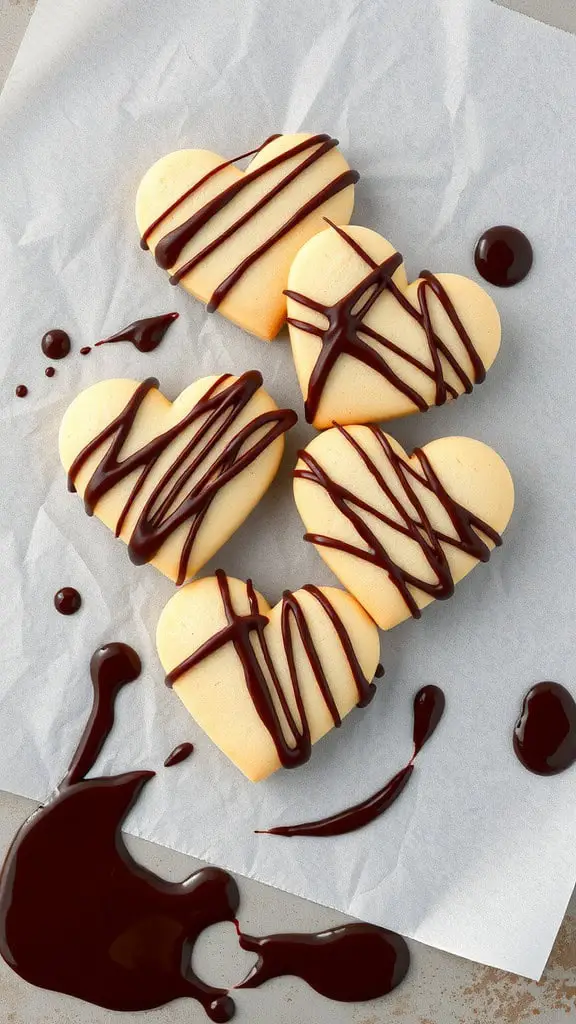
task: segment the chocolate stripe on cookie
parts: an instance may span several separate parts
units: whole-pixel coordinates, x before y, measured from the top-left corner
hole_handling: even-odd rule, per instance
[[[117,484],[137,472],[136,480],[117,520],[115,534],[120,535],[127,516],[151,472],[176,439],[189,427],[197,423],[199,428],[155,484],[138,516],[128,543],[130,558],[136,565],[151,561],[171,535],[183,524],[190,524],[180,554],[177,584],[184,583],[194,543],[209,508],[223,487],[247,468],[279,437],[295,424],[297,417],[292,410],[275,409],[258,415],[237,430],[234,423],[263,383],[260,372],[250,371],[229,383],[230,375],[222,375],[180,421],[133,453],[122,458],[122,450],[129,437],[138,413],[148,392],[159,385],[153,377],[140,384],[123,411],[79,453],[69,468],[68,487],[73,491],[78,474],[89,459],[102,448],[103,454],[85,489],[84,501],[87,514],[92,515],[99,501]],[[201,470],[203,474],[192,484],[192,478]],[[214,454],[220,442],[225,442],[222,450]]]
[[[327,306],[297,291],[286,290],[284,294],[304,307],[324,316],[327,322],[324,327],[291,316],[286,320],[289,324],[320,339],[322,347],[310,376],[305,404],[306,420],[311,423],[316,417],[323,392],[331,372],[340,356],[350,356],[376,371],[411,401],[419,411],[425,411],[430,407],[424,396],[394,371],[386,358],[387,350],[416,368],[435,382],[435,405],[442,405],[450,398],[458,398],[458,391],[444,379],[444,361],[456,374],[464,392],[470,393],[475,383],[485,380],[486,372],[483,362],[440,281],[430,271],[421,271],[417,294],[420,309],[415,308],[393,281],[393,275],[404,259],[397,252],[378,265],[356,240],[340,227],[327,221],[333,229],[364,261],[371,270],[352,290],[333,305]],[[366,324],[364,319],[380,295],[386,290],[419,325],[425,334],[432,362],[430,367]],[[441,304],[459,338],[472,366],[471,378],[454,354],[433,329],[428,306],[428,291],[432,292]]]
[[[367,426],[378,443],[392,470],[402,493],[402,497],[390,486],[369,454],[345,427],[337,426],[339,430],[367,468],[373,480],[378,486],[386,503],[390,503],[398,516],[396,520],[333,479],[308,450],[299,451],[299,458],[307,468],[295,468],[294,477],[312,482],[324,490],[340,513],[346,518],[358,536],[358,545],[323,534],[307,533],[304,539],[318,546],[330,548],[355,556],[384,570],[401,595],[412,616],[420,619],[421,612],[411,588],[440,600],[449,598],[454,593],[454,580],[442,545],[446,544],[468,554],[478,561],[488,562],[492,550],[479,533],[498,547],[502,542],[500,534],[479,517],[454,500],[441,483],[424,451],[415,448],[414,454],[420,465],[420,472],[395,452],[385,433],[375,426]],[[435,582],[428,582],[403,569],[378,537],[371,525],[371,520],[381,523],[418,544],[436,578]],[[446,512],[455,530],[455,537],[434,528],[412,482],[435,496]]]
[[[256,180],[297,156],[312,151],[251,207],[199,252],[174,270],[170,278],[171,284],[177,284],[267,206],[310,167],[338,145],[338,140],[324,134],[317,134],[280,153],[259,167],[247,173],[210,200],[190,217],[167,234],[156,245],[154,253],[157,264],[165,270],[175,267],[186,245],[221,211]],[[339,175],[304,203],[268,238],[242,260],[215,289],[208,304],[208,311],[215,311],[233,287],[260,258],[307,217],[331,198],[358,180],[358,171],[348,170]],[[140,243],[147,249],[147,240],[154,229],[187,198],[209,179],[236,161],[226,161],[214,168],[179,198],[146,229]],[[277,136],[271,136],[261,147],[242,156],[249,156],[260,151]]]
[[[312,745],[310,728],[295,659],[293,625],[308,660],[317,684],[335,727],[341,726],[341,719],[326,671],[312,637],[305,614],[295,594],[286,591],[282,597],[281,630],[297,715],[293,714],[272,659],[266,637],[268,618],[259,611],[257,595],[250,580],[246,584],[249,606],[249,614],[238,614],[234,608],[227,576],[222,570],[217,570],[216,576],[228,624],[204,643],[192,654],[172,670],[166,678],[167,685],[172,686],[187,672],[229,643],[233,644],[241,663],[249,695],[260,718],[272,738],[282,766],[288,768],[300,765],[309,759]],[[346,657],[357,689],[359,707],[367,706],[374,694],[374,686],[365,678],[349,635],[340,617],[326,595],[312,584],[302,588],[316,599],[330,620]],[[252,641],[253,633],[257,639],[257,646]]]

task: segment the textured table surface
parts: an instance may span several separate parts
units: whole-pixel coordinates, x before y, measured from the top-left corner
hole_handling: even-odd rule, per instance
[[[406,982],[387,999],[360,1004],[337,1004],[320,997],[298,979],[279,979],[256,991],[237,994],[238,1024],[364,1024],[529,1024],[576,1024],[576,900],[574,896],[541,982],[536,983],[412,943],[413,966]],[[0,961],[0,1024],[137,1024],[187,1024],[205,1019],[201,1010],[186,1000],[147,1014],[118,1014],[26,985]],[[249,880],[241,879],[242,923],[248,932],[264,934],[276,930],[278,920],[293,930],[314,931],[346,921],[344,916]],[[254,958],[238,949],[232,925],[218,925],[206,932],[195,950],[195,963],[200,974],[213,984],[233,985],[241,979]],[[35,4],[35,0],[0,0],[0,84],[6,77]],[[201,864],[196,860],[141,841],[128,841],[137,859],[166,877],[180,880]],[[576,33],[576,0],[503,0],[503,5]],[[35,806],[30,801],[0,793],[0,859],[20,824]]]

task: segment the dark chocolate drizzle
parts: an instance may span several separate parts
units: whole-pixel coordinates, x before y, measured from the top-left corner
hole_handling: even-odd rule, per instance
[[[241,662],[248,691],[260,718],[274,742],[280,763],[286,768],[298,767],[309,759],[312,747],[310,729],[295,662],[292,626],[293,622],[310,663],[318,686],[335,727],[340,727],[341,720],[326,671],[314,644],[305,616],[295,594],[286,591],[282,597],[281,630],[298,717],[293,715],[270,655],[265,632],[269,619],[259,612],[258,601],[252,582],[248,580],[246,586],[250,610],[248,614],[239,614],[234,610],[227,575],[220,569],[216,574],[228,625],[215,634],[168,674],[165,682],[171,687],[187,672],[228,643],[232,642]],[[313,584],[302,588],[314,597],[329,617],[349,664],[358,691],[358,707],[365,707],[371,700],[375,691],[374,685],[366,680],[345,627],[326,595]],[[265,673],[251,640],[252,632],[256,635],[266,668]],[[286,724],[285,730],[275,702],[275,696]]]
[[[190,524],[182,547],[177,580],[178,586],[184,582],[194,543],[201,525],[212,503],[223,487],[254,462],[267,447],[293,426],[297,418],[292,410],[273,410],[258,415],[236,432],[216,458],[210,462],[211,453],[261,386],[262,378],[260,372],[250,371],[229,383],[230,375],[222,375],[179,422],[122,460],[121,453],[145,397],[159,383],[152,377],[139,385],[123,411],[79,453],[71,465],[68,477],[69,490],[74,490],[76,477],[89,458],[101,448],[105,449],[100,462],[89,481],[84,494],[85,511],[91,516],[101,498],[117,484],[138,470],[138,475],[116,525],[115,535],[119,536],[132,505],[158,460],[181,433],[202,417],[206,417],[192,438],[153,488],[138,517],[128,543],[129,556],[135,565],[151,561],[171,535],[184,523]],[[190,484],[191,477],[202,465],[206,471],[196,483]]]
[[[538,775],[554,775],[566,770],[576,763],[576,702],[568,690],[560,684],[553,682],[540,682],[531,688],[524,698],[521,714],[514,728],[513,741],[515,753],[525,768]]]
[[[182,996],[198,1000],[213,1021],[229,1021],[235,1006],[226,991],[203,983],[191,968],[192,949],[199,934],[211,924],[233,920],[239,904],[237,885],[228,873],[212,867],[202,869],[180,884],[165,881],[134,861],[125,844],[120,826],[155,772],[137,771],[117,776],[85,779],[113,726],[116,694],[140,674],[140,658],[125,644],[110,643],[95,653],[90,664],[95,697],[92,712],[76,753],[58,792],[24,824],[10,848],[0,879],[0,953],[14,971],[31,984],[64,993],[113,1010],[142,1010],[155,1008]]]
[[[501,225],[490,228],[483,233],[477,243],[474,256],[476,268],[481,276],[490,283],[500,287],[507,287],[515,285],[524,279],[530,271],[533,260],[533,252],[531,244],[526,235],[518,229],[507,225]]]
[[[410,761],[378,791],[364,801],[324,818],[295,825],[280,826],[266,830],[256,830],[258,834],[268,834],[285,837],[303,836],[320,837],[329,837],[346,834],[364,827],[381,815],[396,801],[407,784],[412,774],[416,757],[437,728],[445,709],[445,697],[443,691],[437,686],[430,684],[419,690],[414,699],[413,752]]]
[[[304,539],[320,547],[325,547],[351,554],[384,570],[398,590],[413,618],[420,618],[421,612],[411,588],[440,600],[450,598],[454,591],[454,580],[442,545],[446,544],[468,554],[479,561],[488,562],[492,550],[479,534],[482,534],[496,546],[502,545],[501,537],[492,527],[452,498],[441,483],[424,451],[418,448],[413,451],[420,464],[421,473],[395,452],[385,433],[373,424],[364,428],[371,431],[391,466],[406,497],[406,505],[401,501],[387,483],[376,464],[361,445],[345,427],[335,425],[364,463],[386,499],[390,500],[400,519],[399,523],[333,479],[306,448],[298,453],[306,468],[294,469],[294,478],[311,481],[324,489],[336,507],[354,528],[365,547],[322,534],[306,533]],[[374,532],[369,522],[362,518],[361,511],[368,514],[419,545],[436,578],[432,583],[421,579],[399,566]],[[457,536],[453,538],[434,528],[411,482],[411,478],[436,496],[450,518]]]
[[[84,356],[90,353],[92,349],[91,350],[91,346],[84,346],[80,348],[79,353]]]
[[[410,964],[410,952],[404,939],[396,933],[370,924],[353,923],[312,935],[284,934],[255,937],[238,932],[242,949],[258,954],[258,961],[237,989],[254,988],[273,978],[288,975],[300,977],[317,992],[333,1000],[348,1002],[375,999],[388,994],[400,984],[407,974]]]
[[[338,140],[319,134],[310,137],[274,157],[261,166],[248,172],[210,200],[189,218],[160,239],[154,250],[156,263],[166,271],[174,267],[186,246],[212,218],[255,181],[298,155],[312,149],[312,153],[306,157],[251,207],[219,235],[172,273],[170,283],[176,284],[245,225],[309,167],[338,145]],[[207,306],[209,312],[215,311],[230,291],[250,268],[272,247],[312,213],[331,198],[358,180],[358,171],[348,170],[339,175],[308,200],[276,231],[243,259],[215,289]],[[206,175],[179,199],[147,229],[141,242],[146,248],[149,235],[167,215],[206,181],[235,161],[228,161],[219,165]],[[245,156],[258,152],[273,139],[269,139],[260,147]]]
[[[396,252],[380,265],[342,228],[326,220],[338,234],[370,267],[370,273],[334,305],[328,306],[298,292],[287,290],[283,294],[301,305],[323,315],[328,324],[325,328],[291,316],[286,320],[289,324],[320,339],[322,347],[309,379],[305,407],[306,420],[312,424],[317,414],[322,396],[331,372],[340,356],[347,355],[376,371],[411,401],[418,410],[427,411],[429,405],[422,394],[397,375],[386,359],[386,351],[390,351],[415,367],[433,381],[435,386],[434,405],[442,405],[449,399],[457,399],[459,391],[444,379],[444,364],[448,365],[455,373],[464,392],[471,393],[474,384],[483,382],[486,375],[485,367],[441,282],[430,271],[422,270],[417,291],[419,309],[415,308],[393,280],[393,275],[402,263],[402,256]],[[387,290],[419,325],[426,335],[432,366],[426,364],[363,322],[378,297]],[[428,289],[434,294],[445,310],[460,340],[472,367],[471,378],[447,345],[433,330],[429,311],[427,295]],[[366,339],[376,343],[375,349]]]
[[[54,367],[50,366],[47,366],[45,370],[45,376],[49,378],[51,378],[55,376],[56,371]]]
[[[166,210],[161,213],[145,231],[142,236],[140,244],[142,249],[148,250],[148,238],[155,229],[191,195],[197,191],[209,180],[222,170],[242,160],[253,156],[258,153],[270,143],[280,136],[277,134],[273,134],[266,139],[261,145],[253,149],[221,163],[209,171],[198,181],[172,203]]]
[[[174,748],[174,749],[168,756],[164,762],[164,767],[171,767],[182,763],[190,757],[194,750],[193,744],[189,742],[183,742]]]
[[[16,387],[15,391],[16,397],[23,398],[28,395],[28,388],[25,384],[21,384]]]
[[[54,606],[59,613],[68,616],[74,614],[80,609],[82,602],[80,593],[74,587],[65,587],[58,590],[54,596]]]
[[[43,337],[41,343],[41,347],[42,351],[46,357],[55,360],[59,360],[67,356],[70,352],[71,344],[69,335],[64,330],[58,329],[54,329],[47,332]]]
[[[96,347],[111,343],[126,342],[132,343],[137,350],[143,353],[147,353],[156,349],[163,339],[169,327],[179,315],[176,311],[166,314],[140,319],[130,324],[116,333],[96,343]]]

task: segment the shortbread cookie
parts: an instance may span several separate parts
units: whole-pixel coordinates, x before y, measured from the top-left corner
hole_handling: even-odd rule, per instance
[[[408,457],[396,440],[375,426],[354,425],[334,427],[315,437],[301,453],[294,474],[295,501],[306,528],[305,539],[312,542],[337,577],[381,627],[387,629],[411,616],[420,618],[420,610],[434,600],[451,597],[455,585],[480,561],[487,562],[510,518],[515,498],[511,476],[503,460],[484,443],[465,437],[451,437],[434,440]]]
[[[61,458],[69,477],[69,487],[82,495],[88,514],[94,513],[128,545],[131,560],[137,564],[150,562],[178,584],[193,576],[238,528],[268,488],[278,468],[284,445],[283,435],[298,418],[291,410],[280,410],[262,387],[262,376],[253,370],[238,378],[228,375],[206,377],[188,386],[172,404],[157,389],[159,383],[152,378],[141,382],[123,379],[101,381],[79,394],[68,409],[61,424],[59,441]]]
[[[300,133],[270,137],[260,148],[242,156],[254,156],[245,172],[209,150],[180,150],[165,156],[150,168],[140,183],[136,199],[136,217],[144,248],[150,247],[160,267],[170,272],[171,283],[181,283],[190,293],[248,331],[264,339],[273,339],[285,320],[287,302],[283,294],[291,262],[299,248],[324,225],[325,216],[347,224],[352,213],[357,172],[351,170],[330,136]]]
[[[293,261],[288,280],[288,320],[294,361],[306,407],[306,419],[320,429],[336,423],[362,423],[392,419],[446,403],[481,382],[496,356],[500,345],[500,319],[492,299],[476,282],[455,274],[432,274],[423,270],[419,279],[408,284],[401,256],[387,240],[369,228],[354,226],[343,228],[334,224],[305,243]]]
[[[265,778],[281,766],[294,767],[308,760],[312,746],[356,706],[368,704],[374,692],[372,681],[378,665],[379,639],[375,625],[353,597],[338,588],[307,586],[293,593],[287,592],[273,609],[252,585],[217,572],[216,576],[197,580],[176,593],[164,608],[157,627],[157,649],[169,682],[199,725],[239,769],[254,782]]]

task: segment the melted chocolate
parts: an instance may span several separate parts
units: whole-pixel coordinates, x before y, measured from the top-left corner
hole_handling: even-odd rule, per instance
[[[137,653],[123,643],[109,643],[94,653],[90,668],[94,692],[93,710],[65,777],[53,797],[23,825],[10,848],[0,876],[0,954],[15,972],[31,984],[70,995],[115,1011],[151,1010],[182,996],[197,1000],[214,1022],[227,1022],[234,1014],[234,1003],[226,991],[201,982],[191,967],[192,948],[200,933],[215,922],[235,921],[242,947],[258,953],[258,962],[239,988],[253,988],[273,977],[290,974],[300,976],[317,991],[333,999],[344,1001],[374,999],[391,991],[404,979],[411,959],[405,941],[395,933],[366,924],[352,924],[314,935],[276,935],[258,938],[242,934],[235,919],[240,897],[235,881],[226,871],[206,866],[181,883],[167,882],[135,862],[124,843],[121,826],[154,772],[136,771],[117,776],[86,779],[114,724],[114,706],[119,691],[138,677],[142,667]]]
[[[180,314],[176,312],[165,314],[138,320],[130,324],[116,333],[96,343],[96,347],[107,344],[122,342],[131,342],[142,354],[155,350],[163,339],[169,327]]]
[[[329,681],[296,595],[286,591],[282,597],[281,628],[297,715],[293,714],[275,669],[268,647],[265,629],[269,619],[259,612],[257,596],[251,581],[246,584],[250,610],[248,614],[239,615],[233,607],[227,575],[220,569],[216,574],[228,625],[215,634],[167,675],[166,684],[172,687],[181,676],[228,643],[232,643],[241,662],[248,691],[260,718],[273,740],[281,764],[286,768],[299,766],[309,759],[312,745],[309,725],[295,662],[292,622],[295,627],[335,727],[342,723]],[[314,597],[329,617],[348,661],[358,691],[358,707],[367,706],[375,693],[374,685],[366,680],[345,627],[325,594],[312,584],[302,588]],[[271,681],[270,686],[251,640],[251,633],[256,634]],[[286,731],[282,723],[282,716],[286,724]],[[284,732],[289,732],[289,741]]]
[[[80,354],[84,356],[90,353],[91,351],[91,346],[85,346],[79,349]]]
[[[160,239],[154,250],[156,263],[166,271],[174,267],[186,246],[211,219],[254,182],[271,171],[310,149],[314,151],[291,170],[259,200],[220,234],[174,272],[170,278],[171,284],[176,284],[245,225],[309,167],[338,145],[338,141],[326,135],[315,135],[278,154],[261,166],[248,172],[209,201],[189,218]],[[308,200],[282,225],[267,239],[245,257],[215,289],[208,304],[208,312],[215,311],[233,287],[264,254],[313,212],[335,195],[359,179],[357,171],[348,170],[338,176]],[[142,241],[146,246],[151,231],[186,198],[208,179],[233,162],[228,161],[217,166],[172,205],[145,233]],[[254,152],[258,152],[272,140],[268,140]]]
[[[425,744],[433,735],[444,713],[445,707],[445,696],[440,687],[430,684],[420,689],[414,698],[413,711],[413,755],[411,761],[412,763]]]
[[[345,552],[385,570],[403,598],[412,616],[417,619],[421,613],[411,587],[439,600],[450,598],[454,591],[454,582],[443,544],[464,552],[479,561],[488,562],[492,550],[479,534],[484,535],[495,546],[502,545],[501,537],[492,527],[452,498],[442,485],[424,451],[416,448],[413,452],[420,464],[420,472],[396,453],[383,431],[371,424],[365,428],[372,432],[395,474],[400,488],[406,497],[405,505],[387,483],[376,464],[360,444],[346,428],[335,425],[364,463],[386,500],[392,504],[400,520],[393,519],[330,477],[309,451],[301,450],[298,456],[307,468],[295,468],[293,477],[310,481],[324,489],[336,507],[354,528],[362,544],[357,545],[325,535],[308,533],[303,538],[315,545]],[[432,583],[419,578],[397,564],[367,521],[360,514],[361,510],[418,544],[436,578]],[[415,488],[411,485],[411,479],[434,495],[444,508],[457,534],[454,538],[433,527]]]
[[[28,394],[28,388],[25,384],[21,384],[16,387],[15,392],[16,396],[20,398],[25,398]]]
[[[275,977],[290,975],[300,977],[316,991],[330,999],[346,1002],[370,1000],[386,995],[396,988],[406,976],[410,963],[410,954],[405,939],[393,932],[370,924],[354,923],[312,935],[284,934],[256,937],[239,933],[240,946],[244,949],[258,954],[258,961],[238,988],[254,988]]]
[[[68,616],[74,614],[80,609],[82,602],[80,593],[74,587],[64,587],[57,592],[54,596],[54,605],[57,611],[62,614]]]
[[[442,405],[450,398],[457,399],[459,391],[444,380],[444,363],[451,367],[465,392],[470,393],[475,383],[481,383],[486,377],[485,368],[448,295],[439,280],[428,271],[422,270],[417,291],[419,309],[415,308],[393,281],[393,275],[402,263],[402,256],[397,252],[378,265],[361,246],[343,229],[328,221],[330,225],[347,244],[358,254],[371,269],[365,278],[333,306],[327,306],[299,292],[286,290],[284,294],[301,305],[326,317],[327,326],[323,327],[289,316],[287,323],[320,339],[322,347],[309,379],[305,407],[306,420],[312,423],[316,417],[325,386],[338,359],[343,355],[352,357],[374,370],[410,400],[419,411],[426,411],[429,406],[423,395],[399,376],[386,359],[386,351],[392,352],[433,380],[435,385],[434,405]],[[363,320],[384,290],[388,292],[419,325],[425,334],[433,366],[426,364],[368,326]],[[433,331],[426,294],[429,290],[434,294],[445,310],[474,371],[471,379],[452,351]],[[365,337],[378,344],[376,349],[366,342]]]
[[[174,749],[166,759],[164,763],[164,767],[171,767],[179,764],[188,759],[194,751],[194,747],[192,743],[188,742],[184,742],[174,748]]]
[[[112,777],[85,779],[113,726],[115,698],[122,687],[136,679],[140,672],[140,658],[125,644],[110,643],[95,653],[90,664],[95,698],[91,716],[69,769],[57,793],[25,823],[10,848],[0,879],[0,953],[12,969],[31,984],[65,993],[112,1010],[143,1010],[157,1007],[183,996],[198,1000],[213,1021],[228,1021],[234,1014],[234,1003],[224,990],[204,984],[194,973],[190,963],[193,946],[200,932],[214,923],[233,920],[240,900],[236,884],[228,873],[212,867],[202,869],[180,884],[167,882],[133,861],[121,834],[121,825],[154,772],[138,771]]]
[[[576,702],[570,693],[560,684],[553,682],[540,682],[530,689],[524,699],[521,715],[514,728],[513,744],[516,755],[524,766],[533,773],[541,775],[554,775],[566,770],[576,762]]]
[[[45,334],[42,339],[41,344],[42,351],[46,357],[55,360],[59,360],[67,356],[70,352],[71,344],[69,335],[64,331],[60,329],[53,329]]]
[[[387,810],[397,800],[411,777],[414,767],[414,761],[424,745],[433,734],[442,717],[445,707],[445,696],[440,688],[431,684],[420,689],[414,699],[413,752],[410,761],[383,787],[367,799],[353,806],[322,819],[289,826],[280,826],[267,830],[257,830],[259,834],[268,834],[285,837],[302,836],[327,837],[345,834],[360,829],[373,821]]]
[[[500,287],[509,287],[522,281],[530,271],[533,260],[533,250],[530,242],[524,233],[514,227],[502,225],[493,227],[483,233],[476,246],[474,257],[476,267],[480,275],[489,282]]]
[[[267,447],[294,425],[298,416],[291,410],[273,410],[258,415],[238,430],[226,444],[212,463],[208,461],[214,449],[262,385],[262,375],[251,370],[229,384],[229,375],[221,376],[178,423],[128,456],[121,458],[123,446],[129,435],[139,410],[147,394],[158,382],[152,377],[140,384],[123,411],[79,453],[70,468],[68,482],[70,490],[74,490],[77,475],[89,458],[102,447],[102,458],[85,488],[84,502],[87,513],[92,515],[99,501],[117,484],[137,471],[138,475],[116,525],[116,536],[120,535],[127,516],[147,477],[175,439],[197,421],[203,421],[192,438],[157,482],[139,514],[128,542],[129,555],[134,564],[143,564],[152,560],[169,537],[184,524],[189,524],[188,533],[182,547],[177,580],[178,586],[185,581],[190,557],[197,534],[212,503],[224,486],[254,462]],[[204,464],[206,472],[193,484],[189,483],[193,475]]]
[[[49,378],[51,378],[55,376],[56,371],[54,367],[50,366],[48,366],[45,370],[45,376]]]
[[[386,673],[382,664],[378,664],[378,665],[375,671],[375,677],[377,678],[381,678]]]

